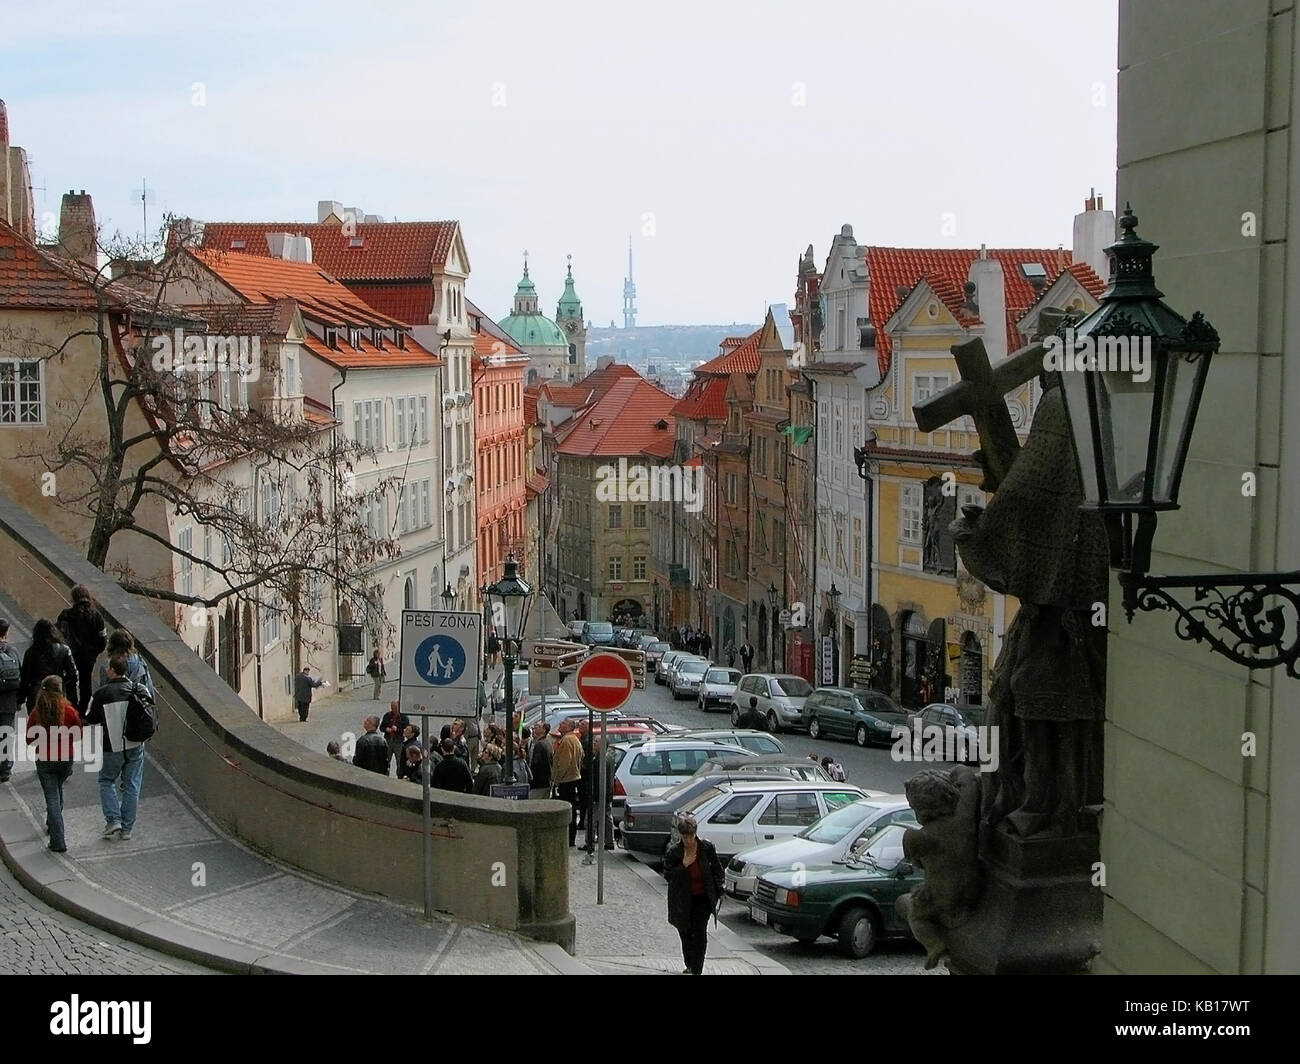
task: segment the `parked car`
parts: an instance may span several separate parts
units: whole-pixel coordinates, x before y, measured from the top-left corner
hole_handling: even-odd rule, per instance
[[[953,728],[961,733],[961,740],[965,743],[966,763],[976,763],[979,759],[979,734],[975,720],[982,720],[982,713],[979,707],[958,707],[944,703],[931,703],[913,716],[909,722],[914,732],[929,727],[937,727],[944,730],[943,735],[947,736],[947,728]]]
[[[689,778],[707,759],[727,753],[737,753],[737,748],[710,740],[653,737],[650,741],[618,743],[615,747],[614,794],[613,801],[615,822],[620,824],[626,799],[640,797],[645,788],[670,786]]]
[[[748,674],[741,678],[732,699],[732,726],[741,727],[741,715],[747,710],[756,712],[763,720],[768,730],[775,734],[784,728],[802,727],[802,708],[805,700],[814,690],[803,677],[791,674]]]
[[[587,621],[584,626],[580,640],[588,646],[609,646],[614,644],[615,640],[614,628],[611,622],[605,621]]]
[[[711,667],[711,663],[702,657],[681,660],[674,669],[670,687],[674,700],[698,695],[704,677]]]
[[[729,861],[725,871],[725,892],[734,898],[745,900],[753,893],[757,878],[772,869],[793,869],[797,862],[807,867],[843,860],[854,846],[864,842],[885,826],[895,823],[916,824],[916,817],[904,795],[888,795],[883,797],[863,800],[835,810],[788,840],[771,842],[739,853]]]
[[[525,687],[515,687],[515,709],[523,713],[525,719],[538,713],[542,703],[542,695],[529,690],[525,682]],[[545,698],[548,714],[552,704],[572,703],[578,701],[561,685],[554,693],[547,694]],[[504,705],[504,694],[499,692],[501,698]]]
[[[722,782],[764,781],[776,778],[826,780],[825,775],[815,763],[807,760],[755,757],[727,757],[710,759],[693,776],[669,787],[660,787],[644,789],[640,798],[627,800],[620,827],[625,848],[651,858],[652,865],[661,859],[668,845],[678,839],[676,814],[678,809],[698,795]]]
[[[740,747],[755,754],[766,755],[785,755],[786,751],[780,740],[763,731],[752,729],[691,729],[684,733],[691,737],[710,740]]]
[[[896,823],[883,828],[850,850],[841,861],[798,869],[773,869],[759,876],[749,906],[751,918],[806,944],[826,935],[837,937],[844,954],[855,959],[869,955],[882,938],[911,937],[910,927],[897,911],[896,899],[924,883],[924,873],[903,858],[902,839],[909,826]]]
[[[653,633],[647,632],[642,632],[634,645],[636,649],[645,651],[653,644],[659,642],[658,636]]]
[[[654,671],[663,655],[671,651],[671,644],[664,641],[655,640],[644,647],[645,665],[648,673]]]
[[[908,725],[908,716],[886,695],[872,690],[825,687],[816,689],[805,701],[802,709],[803,723],[811,738],[853,739],[860,747],[872,743],[890,745],[895,741],[895,727]]]
[[[731,667],[713,665],[707,670],[700,683],[697,696],[697,703],[701,711],[707,711],[715,706],[729,707],[736,687],[741,677],[740,671]]]
[[[655,682],[661,685],[666,683],[668,679],[668,669],[676,658],[687,655],[686,651],[670,649],[662,652],[656,663]]]
[[[576,619],[568,622],[567,629],[570,641],[583,642],[583,634],[587,621],[580,619]]]
[[[778,779],[768,781],[729,783],[721,782],[680,808],[679,814],[691,813],[697,821],[699,836],[713,843],[724,865],[737,853],[765,842],[791,837],[835,809],[877,794],[848,784]]]
[[[708,661],[697,654],[686,653],[675,658],[669,667],[666,679],[666,683],[670,690],[673,690],[678,670],[685,664],[689,662],[703,663],[707,667]]]

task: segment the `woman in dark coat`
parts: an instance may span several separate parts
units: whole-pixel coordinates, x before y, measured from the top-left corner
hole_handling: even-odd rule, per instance
[[[34,624],[32,642],[24,654],[21,666],[19,695],[29,712],[34,708],[42,682],[50,675],[57,675],[62,679],[64,697],[75,706],[79,700],[79,672],[71,652],[58,628],[49,619],[41,618]]]
[[[96,661],[107,645],[105,622],[87,586],[78,584],[71,589],[71,605],[59,614],[56,623],[72,653],[79,676],[76,696],[69,692],[67,696],[83,717],[88,707],[93,690],[93,671]]]
[[[664,858],[663,873],[668,882],[668,921],[680,934],[685,968],[683,974],[702,975],[707,947],[707,926],[710,915],[715,917],[720,903],[724,881],[724,872],[713,843],[698,837],[696,820],[688,814],[682,817],[679,823],[680,841],[669,846]]]

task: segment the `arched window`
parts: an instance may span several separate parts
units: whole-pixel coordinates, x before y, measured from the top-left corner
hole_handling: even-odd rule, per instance
[[[404,608],[410,610],[417,609],[417,597],[416,582],[413,573],[406,578],[404,590]]]

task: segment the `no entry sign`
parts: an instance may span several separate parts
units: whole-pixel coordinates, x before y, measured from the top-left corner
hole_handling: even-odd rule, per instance
[[[574,679],[577,697],[592,710],[599,712],[609,712],[619,708],[630,698],[634,685],[633,673],[627,662],[614,654],[599,652],[591,655],[579,666]]]

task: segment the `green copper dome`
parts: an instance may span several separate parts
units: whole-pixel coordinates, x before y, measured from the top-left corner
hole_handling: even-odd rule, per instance
[[[521,349],[526,350],[531,347],[558,347],[567,349],[568,341],[558,325],[541,314],[512,314],[497,323]]]

